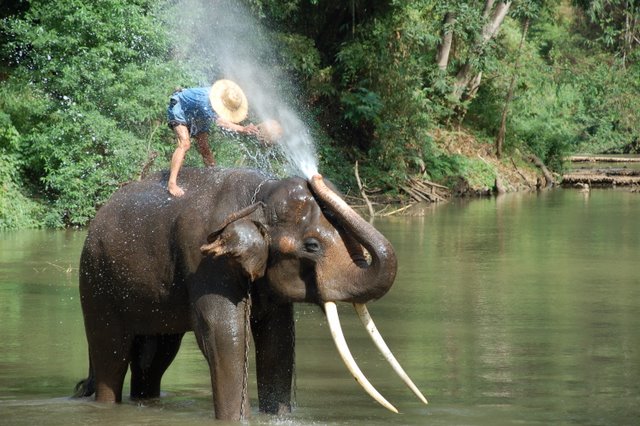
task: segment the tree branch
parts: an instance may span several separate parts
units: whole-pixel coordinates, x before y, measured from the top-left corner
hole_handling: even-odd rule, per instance
[[[358,172],[358,160],[357,162],[356,160],[354,169],[355,173],[356,180],[358,185],[358,187],[362,196],[365,201],[369,211],[370,219],[372,221],[375,216],[375,210],[374,210],[372,205],[365,192]]]

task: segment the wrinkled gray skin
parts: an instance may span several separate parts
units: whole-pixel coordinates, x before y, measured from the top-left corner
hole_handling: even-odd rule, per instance
[[[375,229],[350,209],[342,206],[333,190],[313,188],[302,178],[270,180],[254,169],[182,169],[180,181],[187,194],[180,198],[171,197],[166,190],[166,173],[122,187],[99,211],[90,227],[80,261],[80,292],[90,356],[90,375],[78,384],[76,395],[89,396],[95,391],[97,401],[120,402],[126,370],[131,367],[131,398],[138,399],[159,397],[161,377],[177,353],[184,333],[192,330],[210,368],[216,418],[235,420],[249,413],[248,398],[243,385],[245,362],[245,309],[250,288],[251,310],[251,330],[255,344],[259,407],[265,413],[282,413],[290,410],[294,341],[293,302],[323,303],[327,301],[365,302],[381,297],[391,287],[396,271],[396,260],[391,246]],[[364,259],[362,246],[371,254],[369,264]]]

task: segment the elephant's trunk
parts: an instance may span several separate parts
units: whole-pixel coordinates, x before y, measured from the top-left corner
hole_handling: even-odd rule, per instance
[[[353,303],[365,327],[385,358],[410,389],[427,405],[427,400],[404,371],[387,346],[372,320],[364,303],[370,300],[378,298],[385,294],[393,283],[397,269],[397,261],[393,248],[387,239],[370,224],[363,219],[354,211],[334,192],[325,185],[320,175],[314,175],[309,182],[316,197],[335,214],[340,224],[349,235],[343,235],[345,247],[350,254],[347,266],[337,264],[340,260],[330,256],[332,265],[318,265],[318,290],[324,300],[325,311],[334,342],[345,364],[358,383],[378,402],[391,411],[398,412],[370,383],[358,367],[349,350],[341,330],[335,301],[348,301]],[[371,263],[364,262],[362,255],[362,249],[358,244],[364,246],[371,256]]]
[[[346,266],[346,270],[341,270],[334,265],[318,265],[319,273],[319,289],[324,301],[343,301],[359,303],[363,303],[380,298],[388,291],[394,281],[397,269],[397,262],[394,250],[389,241],[377,230],[354,211],[334,192],[326,186],[321,175],[314,175],[310,180],[310,185],[315,195],[328,209],[334,213],[339,223],[349,235],[345,239],[345,243],[351,255],[350,264]],[[354,253],[354,246],[348,240],[352,237],[367,250],[371,257],[371,263],[365,262]]]

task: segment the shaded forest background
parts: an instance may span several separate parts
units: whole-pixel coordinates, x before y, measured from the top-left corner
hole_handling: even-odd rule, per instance
[[[289,97],[310,125],[320,160],[320,170],[345,188],[354,187],[353,164],[358,161],[360,177],[373,192],[394,193],[407,179],[418,176],[449,185],[457,178],[482,186],[494,185],[496,170],[482,158],[456,153],[456,143],[482,144],[500,162],[516,162],[534,155],[554,171],[561,171],[564,157],[572,153],[637,153],[640,149],[640,2],[629,0],[411,1],[239,0],[266,30],[259,34],[275,46],[272,66],[287,74],[295,89]],[[0,27],[0,228],[84,226],[116,188],[153,170],[166,169],[175,143],[164,119],[168,97],[176,86],[187,87],[216,79],[216,67],[194,69],[193,57],[206,61],[188,46],[177,46],[169,28],[185,6],[184,1],[118,0],[20,0],[2,5]],[[235,139],[216,133],[213,144],[220,164],[244,164]],[[190,163],[199,165],[197,153],[190,151]]]

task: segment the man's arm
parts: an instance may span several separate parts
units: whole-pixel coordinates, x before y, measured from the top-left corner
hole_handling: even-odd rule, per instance
[[[216,124],[220,127],[242,134],[253,135],[258,135],[259,131],[256,125],[250,124],[246,126],[243,126],[224,119],[220,117],[216,117]]]

